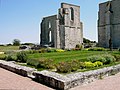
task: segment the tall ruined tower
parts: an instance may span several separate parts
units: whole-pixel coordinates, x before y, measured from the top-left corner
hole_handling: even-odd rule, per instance
[[[82,44],[83,42],[83,32],[82,23],[80,21],[80,6],[64,3],[61,3],[61,8],[59,8],[58,13],[59,14],[43,18],[43,20],[41,24],[41,45],[50,45],[56,48],[69,49],[75,48],[76,44]]]
[[[104,3],[99,4],[99,11],[98,16],[99,14],[98,25],[98,42],[99,46],[108,48],[110,47],[115,48],[119,48],[120,46],[120,11],[119,13],[120,9],[120,0],[111,0],[113,1],[109,1]]]

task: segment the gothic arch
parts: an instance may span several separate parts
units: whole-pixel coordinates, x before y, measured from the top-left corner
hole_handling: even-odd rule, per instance
[[[71,6],[70,8],[70,19],[73,20],[74,20],[74,10]]]

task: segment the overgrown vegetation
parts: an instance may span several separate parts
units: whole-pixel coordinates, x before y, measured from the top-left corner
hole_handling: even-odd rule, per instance
[[[94,63],[94,62],[99,61],[103,63],[104,64],[109,64],[116,61],[115,57],[109,54],[106,54],[102,55],[96,55],[89,57],[88,56],[88,60]]]
[[[17,55],[17,61],[22,62],[26,62],[28,58],[26,53],[22,51],[23,52],[18,52]]]
[[[94,69],[107,66],[117,64],[115,63],[120,63],[120,52],[118,51],[111,51],[113,52],[108,51],[103,48],[90,48],[82,50],[81,49],[76,51],[77,50],[72,50],[66,51],[61,49],[47,48],[43,48],[39,50],[31,50],[19,52],[9,51],[5,50],[5,54],[0,54],[0,59],[3,59],[9,61],[15,61],[25,63],[30,66],[34,67],[38,69],[51,69],[56,71],[60,73],[68,73],[76,71],[81,71]],[[81,46],[77,45],[76,44],[76,48],[81,48]],[[3,47],[2,45],[1,47]]]

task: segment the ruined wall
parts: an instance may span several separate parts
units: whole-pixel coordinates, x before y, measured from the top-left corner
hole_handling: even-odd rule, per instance
[[[59,15],[58,13],[59,17],[59,21],[60,27],[59,29],[61,33],[62,31],[64,35],[64,38],[62,40],[63,43],[61,43],[63,49],[64,48],[68,49],[75,48],[76,44],[81,44],[83,41],[82,24],[80,22],[80,6],[78,6],[70,4],[63,3],[62,2],[61,7],[59,10]],[[64,30],[63,28],[64,26]]]
[[[120,47],[120,0],[113,0],[112,3],[113,17],[112,23],[113,21],[112,25],[113,23],[113,31],[112,29],[113,37],[112,35],[113,41],[113,47],[118,47],[116,48]]]
[[[61,8],[59,8],[58,13],[57,15],[47,17],[43,18],[41,25],[41,45],[49,45],[56,48],[69,49],[76,48],[74,47],[78,44],[82,44],[83,42],[83,26],[81,21],[80,23],[80,6],[78,6],[70,4],[65,3],[61,3]],[[51,32],[51,41],[50,38],[50,30]]]
[[[51,16],[43,18],[42,22],[41,23],[41,43],[39,44],[44,45],[49,45],[54,47],[56,45],[54,44],[56,40],[56,36],[55,33],[56,35],[57,24],[56,23],[57,15],[52,15],[54,16]]]
[[[120,9],[120,1],[118,0],[112,0],[114,1],[110,1],[103,3],[102,2],[99,6],[99,12],[98,27],[98,40],[99,46],[106,47],[108,48],[110,45],[110,41],[111,39],[111,44],[113,48],[119,48],[120,46],[120,11],[119,13]]]

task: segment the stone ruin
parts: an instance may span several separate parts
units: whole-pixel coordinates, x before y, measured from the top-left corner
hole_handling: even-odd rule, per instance
[[[40,44],[41,46],[45,46],[47,45],[51,47],[65,49],[69,49],[76,48],[74,47],[78,44],[82,44],[83,42],[83,25],[81,21],[80,23],[80,6],[79,6],[65,3],[61,3],[61,8],[59,8],[58,13],[57,15],[47,16],[49,17],[44,17],[41,23],[41,32],[40,37],[41,41]]]
[[[98,16],[99,14],[98,19],[98,42],[99,46],[107,48],[120,48],[120,0],[113,0],[103,3],[99,4],[99,11]]]

